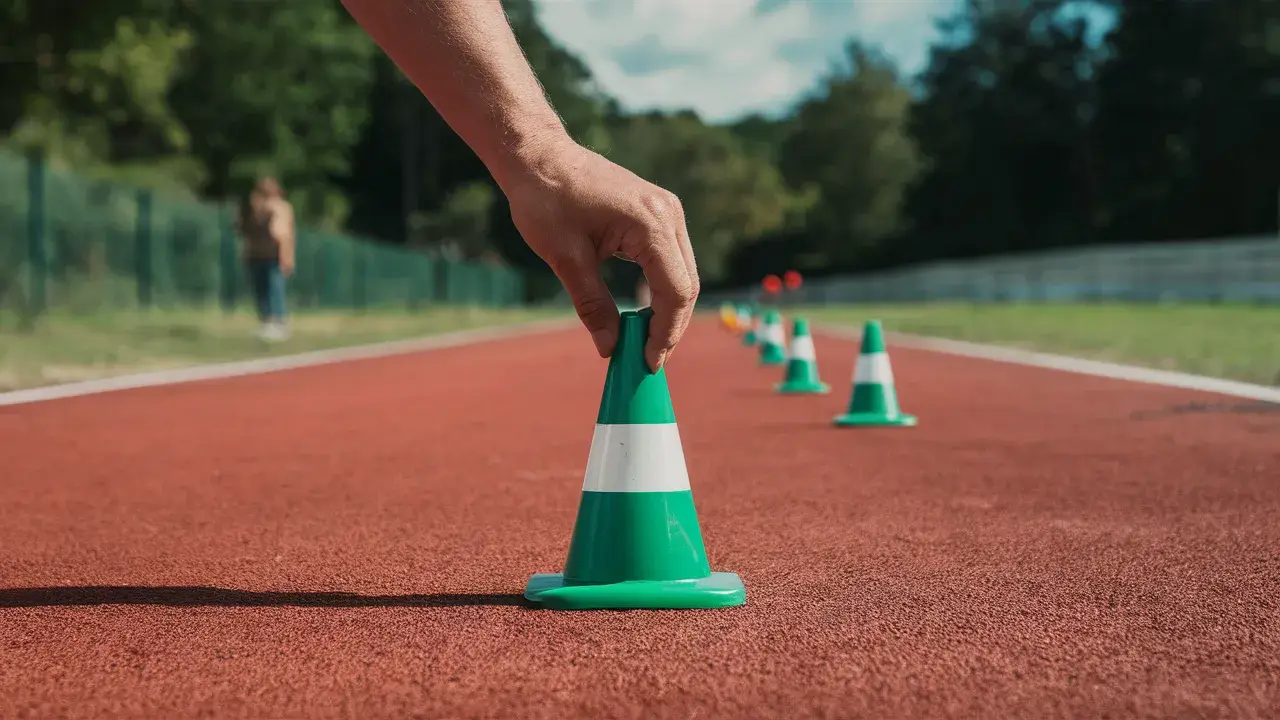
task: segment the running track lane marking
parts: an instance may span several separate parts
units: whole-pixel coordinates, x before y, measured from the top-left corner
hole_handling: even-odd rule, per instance
[[[251,375],[355,360],[381,357],[455,347],[567,329],[579,322],[575,316],[567,319],[547,320],[443,333],[416,338],[350,346],[256,359],[192,366],[167,370],[128,374],[105,378],[0,393],[0,407],[130,389]]]
[[[336,348],[289,355],[142,373],[0,393],[0,407],[129,389],[257,374],[339,362],[454,347],[500,339],[513,338],[571,327],[578,321],[571,318],[446,333],[421,338]],[[1280,389],[1224,379],[1077,358],[960,341],[896,333],[886,333],[892,344],[907,348],[1045,368],[1128,381],[1189,389],[1269,402],[1280,402]],[[815,330],[835,337],[857,340],[861,335],[860,328],[817,323]]]
[[[1280,388],[1197,375],[1078,358],[947,339],[885,332],[890,344],[901,347],[1044,368],[1127,381],[1188,389],[1262,401],[1280,403]],[[834,337],[849,339],[861,338],[861,329],[837,325],[820,324],[815,328]]]

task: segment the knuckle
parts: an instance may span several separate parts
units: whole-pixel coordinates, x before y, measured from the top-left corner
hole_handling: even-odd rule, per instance
[[[672,278],[672,291],[676,299],[682,307],[692,304],[697,297],[699,289],[696,281],[687,276],[683,278]]]
[[[683,211],[678,200],[675,195],[661,188],[656,189],[643,195],[639,201],[644,209],[646,218],[653,220],[659,225],[667,225],[673,220],[681,217]]]
[[[682,217],[684,213],[682,204],[678,196],[671,192],[667,191],[664,191],[664,199],[667,206],[676,217]]]
[[[591,330],[601,329],[607,324],[608,318],[609,301],[604,298],[593,295],[579,298],[575,304],[575,310],[580,320]]]

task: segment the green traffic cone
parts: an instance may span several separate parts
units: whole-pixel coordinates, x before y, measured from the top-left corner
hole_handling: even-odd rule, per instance
[[[806,320],[798,318],[794,321],[793,333],[784,381],[776,386],[776,392],[784,394],[827,394],[831,388],[819,379],[814,343]]]
[[[746,328],[743,338],[743,346],[748,347],[753,347],[757,344],[758,336],[758,330],[760,323],[760,318],[750,307],[744,305],[739,314],[741,326]]]
[[[853,391],[847,413],[834,418],[834,423],[839,426],[916,426],[917,417],[901,413],[898,403],[892,369],[884,344],[880,321],[870,321],[865,324],[859,356],[855,367]]]
[[[533,574],[525,590],[526,599],[555,609],[688,608],[715,608],[742,605],[746,601],[744,584],[736,573],[710,572],[665,373],[649,371],[643,354],[653,310],[622,312],[619,338],[609,365],[586,470],[580,505],[563,574]]]
[[[721,304],[719,311],[719,319],[722,326],[727,330],[734,331],[736,326],[737,310],[733,303],[726,302]]]
[[[765,316],[763,328],[760,337],[759,361],[762,366],[780,366],[786,363],[785,344],[786,340],[780,315],[777,311],[769,311]]]

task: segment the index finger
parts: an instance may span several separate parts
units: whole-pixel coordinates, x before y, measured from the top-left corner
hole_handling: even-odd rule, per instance
[[[686,318],[686,328],[700,293],[700,279],[696,263],[696,259],[692,249],[682,206],[677,202],[676,207],[678,211],[678,221],[676,227],[678,243],[687,273],[692,286],[692,297],[689,302],[689,318]]]
[[[655,372],[664,365],[672,350],[682,337],[689,323],[697,293],[697,287],[687,266],[679,237],[679,231],[670,224],[650,229],[650,252],[640,254],[637,259],[651,288],[653,316],[645,352],[647,364]]]

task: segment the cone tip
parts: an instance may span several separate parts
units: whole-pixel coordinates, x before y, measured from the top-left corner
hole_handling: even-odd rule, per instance
[[[619,335],[632,335],[642,342],[647,339],[650,320],[654,313],[651,307],[645,307],[640,309],[623,311],[620,315],[620,324]]]
[[[651,308],[646,307],[638,310],[628,310],[621,313],[617,345],[610,361],[611,367],[621,362],[629,362],[638,361],[647,368],[643,359],[643,349],[648,339],[650,328],[650,322],[653,312]]]
[[[872,353],[883,352],[885,348],[881,324],[879,320],[870,320],[865,323],[862,339],[861,353]]]

